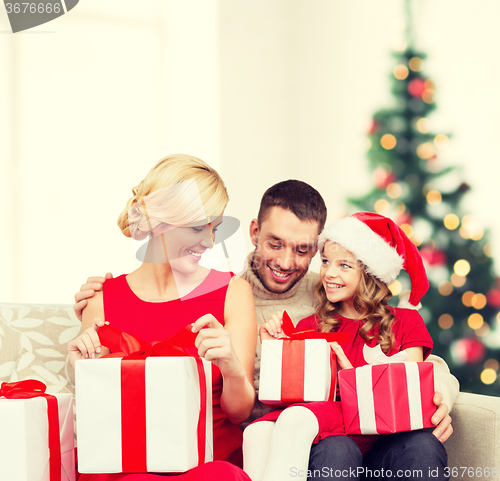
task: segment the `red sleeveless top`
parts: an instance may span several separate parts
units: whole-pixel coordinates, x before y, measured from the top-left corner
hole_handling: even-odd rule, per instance
[[[103,298],[105,319],[114,327],[149,342],[163,340],[173,335],[202,316],[210,313],[224,326],[224,307],[227,289],[233,273],[211,270],[203,282],[187,295],[175,300],[160,302],[150,302],[142,300],[136,296],[129,286],[125,275],[106,281],[103,286]],[[219,368],[212,363],[214,460],[225,460],[242,467],[241,447],[242,443],[242,432],[239,425],[232,424],[222,410],[220,403],[223,380]]]

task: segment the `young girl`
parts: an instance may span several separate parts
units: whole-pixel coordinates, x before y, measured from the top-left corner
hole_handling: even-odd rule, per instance
[[[332,342],[331,347],[337,356],[340,369],[363,366],[373,361],[384,362],[385,357],[406,350],[406,361],[422,361],[430,354],[433,343],[421,317],[416,310],[420,300],[429,287],[421,257],[415,246],[392,220],[374,213],[362,212],[340,220],[326,228],[318,240],[322,263],[316,292],[319,302],[316,314],[298,322],[297,329],[315,329],[322,332],[350,332],[350,341],[342,346]],[[292,472],[307,472],[311,443],[344,432],[339,403],[299,403],[282,411],[274,411],[248,427],[244,434],[244,447],[245,465],[258,467],[258,472],[249,472],[253,481],[276,481],[289,478]],[[402,267],[409,273],[412,289],[408,301],[403,302],[405,308],[394,308],[386,304],[392,295],[388,287],[396,278]],[[278,313],[259,329],[261,340],[282,338],[282,313]],[[369,451],[378,436],[348,436],[356,441],[358,453],[350,463],[354,469],[361,465],[361,454]],[[246,446],[255,446],[254,435],[263,438],[258,450],[248,450]]]

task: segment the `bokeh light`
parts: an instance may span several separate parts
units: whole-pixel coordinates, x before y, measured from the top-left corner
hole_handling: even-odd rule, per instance
[[[389,288],[394,296],[401,294],[402,286],[400,282],[396,280],[389,286]]]
[[[404,64],[399,64],[394,68],[393,73],[395,78],[399,80],[403,80],[407,78],[409,74],[408,66],[407,68]]]
[[[482,324],[483,325],[484,321],[483,317],[478,313],[474,313],[469,316],[467,322],[470,328],[475,330],[481,328]]]
[[[465,284],[466,280],[466,277],[464,276],[459,275],[455,273],[451,275],[451,283],[456,287],[461,287]]]
[[[439,326],[443,329],[448,329],[452,327],[453,325],[453,319],[451,315],[447,314],[444,314],[439,317],[438,322]]]
[[[491,358],[486,361],[485,360],[484,367],[486,369],[492,369],[497,372],[500,366],[499,361],[493,358]]]
[[[414,57],[409,60],[409,67],[412,71],[417,72],[421,71],[423,67],[423,60],[419,57]]]
[[[426,197],[427,201],[430,205],[435,205],[439,204],[442,200],[442,196],[440,192],[435,190],[432,190],[427,193]]]
[[[439,293],[444,296],[447,296],[451,294],[453,290],[453,286],[451,282],[447,281],[444,281],[439,284],[438,289]]]
[[[419,145],[416,150],[417,154],[420,159],[425,160],[429,159],[435,156],[436,152],[435,148],[433,144],[429,142],[425,142],[425,143]]]
[[[434,102],[434,90],[432,89],[426,89],[422,94],[422,99],[425,103],[430,104]]]
[[[374,207],[375,211],[379,214],[383,215],[388,213],[390,209],[390,203],[385,199],[380,199],[375,202]]]
[[[435,146],[439,149],[444,149],[448,146],[449,142],[449,137],[443,134],[439,134],[435,136],[434,141]]]
[[[402,192],[402,188],[400,184],[395,182],[388,185],[386,191],[388,196],[391,198],[395,199],[401,196]]]
[[[460,224],[460,220],[458,216],[456,214],[450,213],[445,216],[443,220],[444,225],[447,229],[452,230],[456,229]]]
[[[413,233],[413,227],[409,224],[406,223],[399,226],[408,237],[411,238]]]
[[[471,299],[471,305],[476,309],[482,309],[486,306],[487,302],[487,299],[485,295],[481,293],[476,293]]]
[[[431,129],[431,124],[428,118],[422,117],[416,123],[417,130],[422,133],[429,133]]]
[[[457,261],[454,265],[454,272],[460,276],[466,276],[470,271],[470,265],[468,261],[464,259],[462,259]]]
[[[466,291],[462,296],[462,303],[467,307],[471,307],[472,305],[472,298],[474,297],[475,293],[472,291]]]
[[[484,369],[481,373],[480,378],[483,383],[489,385],[489,384],[493,384],[497,379],[497,374],[495,370],[491,369],[487,368],[489,369]]]
[[[390,134],[386,134],[382,136],[380,141],[381,145],[384,149],[389,150],[393,149],[396,145],[397,141],[394,135]]]
[[[475,334],[479,337],[483,337],[487,335],[488,334],[490,329],[488,323],[484,322],[481,326],[481,327],[475,330]]]

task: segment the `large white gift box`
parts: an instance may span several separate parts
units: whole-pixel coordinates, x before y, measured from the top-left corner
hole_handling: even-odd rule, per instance
[[[279,407],[298,402],[335,400],[336,374],[336,360],[333,355],[330,347],[325,339],[287,340],[267,340],[262,342],[259,394],[259,400],[265,404],[274,407]]]
[[[205,380],[206,400],[205,409],[201,413],[200,379],[195,357],[149,357],[141,360],[122,360],[118,358],[90,359],[77,361],[75,366],[77,423],[78,469],[80,473],[163,472],[184,472],[198,465],[202,456],[204,463],[213,460],[212,394],[211,363],[202,359]],[[199,446],[198,439],[205,437],[205,454],[203,458],[203,446]],[[199,419],[204,419],[201,437],[198,428]],[[143,466],[134,458],[141,457]]]
[[[0,402],[0,480],[5,481],[51,481],[49,461],[49,429],[47,400],[43,397],[35,397],[28,399],[9,399],[1,397]],[[61,459],[61,481],[75,481],[74,436],[73,411],[72,395],[68,393],[54,394],[57,399],[59,424]]]

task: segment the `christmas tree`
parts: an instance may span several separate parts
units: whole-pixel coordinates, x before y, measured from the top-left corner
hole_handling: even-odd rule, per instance
[[[425,55],[415,50],[410,28],[407,26],[407,48],[394,54],[396,64],[391,74],[392,92],[395,102],[391,108],[379,110],[374,114],[368,134],[369,141],[368,158],[374,186],[365,196],[348,200],[359,210],[374,211],[392,218],[400,226],[419,249],[425,263],[431,287],[422,300],[423,307],[420,312],[434,341],[433,353],[445,359],[454,375],[459,379],[462,391],[496,395],[500,395],[500,380],[498,376],[500,348],[500,283],[495,274],[488,235],[476,221],[463,200],[464,195],[470,188],[454,166],[444,166],[440,159],[440,151],[449,141],[449,135],[431,130],[429,117],[436,107],[435,98],[436,85],[425,73]],[[390,288],[394,295],[392,304],[397,305],[399,298],[406,295],[410,287],[409,277],[401,276]]]

